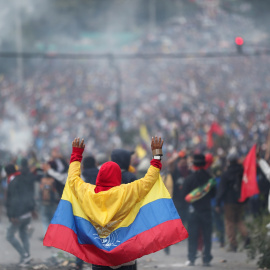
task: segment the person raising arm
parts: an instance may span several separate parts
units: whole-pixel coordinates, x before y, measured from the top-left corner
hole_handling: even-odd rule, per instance
[[[153,157],[148,170],[144,177],[131,183],[121,185],[121,170],[118,164],[111,161],[104,163],[101,167],[97,176],[96,185],[87,184],[80,178],[82,154],[85,147],[84,141],[77,137],[72,143],[72,152],[66,185],[60,202],[43,241],[45,246],[53,246],[71,253],[84,261],[92,264],[92,269],[108,269],[108,267],[135,270],[135,260],[143,256],[160,250],[187,238],[188,234],[160,177],[163,140],[157,137],[151,139],[151,146]]]

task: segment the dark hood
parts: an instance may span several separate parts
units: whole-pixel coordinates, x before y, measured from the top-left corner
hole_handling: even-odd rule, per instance
[[[90,183],[90,184],[94,185],[96,184],[96,180],[99,170],[96,168],[91,168],[87,169],[83,169],[82,174],[83,179],[86,183]]]
[[[131,152],[123,149],[115,149],[114,151],[113,149],[111,156],[111,160],[116,163],[120,166],[121,170],[125,170],[127,171],[129,167],[131,158]]]
[[[82,162],[83,168],[88,169],[92,168],[96,168],[96,162],[94,157],[92,156],[88,156],[82,159],[84,160]]]

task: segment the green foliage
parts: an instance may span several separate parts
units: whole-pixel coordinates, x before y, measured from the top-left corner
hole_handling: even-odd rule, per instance
[[[267,230],[266,226],[270,221],[270,217],[269,213],[266,214],[261,216],[253,220],[246,225],[249,227],[251,242],[247,250],[247,254],[249,259],[253,260],[256,259],[257,263],[260,268],[265,268],[270,269],[270,236],[267,235],[268,230]]]

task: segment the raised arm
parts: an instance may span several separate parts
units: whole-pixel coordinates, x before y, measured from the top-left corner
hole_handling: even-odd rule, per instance
[[[150,190],[158,179],[159,178],[160,170],[162,167],[161,161],[162,153],[163,140],[159,137],[155,136],[156,137],[152,137],[151,144],[151,146],[153,158],[150,163],[150,166],[145,176],[142,178],[129,184],[127,184],[131,186],[129,193],[130,196],[134,196],[136,197],[140,200],[146,196],[146,195]],[[130,194],[132,193],[133,195]]]
[[[69,185],[73,191],[76,196],[77,197],[81,196],[83,197],[85,192],[87,189],[86,187],[90,185],[90,184],[85,183],[80,177],[81,173],[81,164],[83,152],[85,147],[84,140],[83,138],[80,143],[80,138],[75,138],[72,143],[72,152],[70,160],[70,164],[68,172],[68,177],[67,181],[69,182]]]

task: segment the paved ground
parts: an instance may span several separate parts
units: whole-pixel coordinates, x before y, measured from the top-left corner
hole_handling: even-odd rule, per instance
[[[166,255],[163,250],[153,254],[144,257],[138,260],[138,269],[150,270],[159,268],[160,269],[194,269],[194,270],[202,268],[201,257],[198,258],[194,267],[189,267],[185,266],[187,250],[187,242],[186,240],[171,247],[170,255]],[[32,266],[26,269],[57,269],[47,264],[56,258],[68,256],[69,260],[71,260],[75,257],[64,252],[60,252],[57,249],[44,247],[40,239],[42,236],[42,229],[40,221],[39,220],[32,222],[34,229],[35,229],[31,239],[31,250],[33,259]],[[214,242],[212,252],[214,257],[211,269],[224,270],[224,269],[241,270],[257,269],[255,260],[248,262],[247,257],[245,252],[227,253],[224,249],[219,247],[218,243]],[[5,233],[8,222],[6,218],[3,218],[0,224],[0,270],[16,270],[20,268],[15,265],[19,260],[19,257],[15,251],[5,239]],[[58,269],[72,269],[71,265],[67,266],[63,266],[68,263],[65,258],[61,261],[62,267],[58,267]],[[89,264],[85,264],[84,269],[91,269]]]

